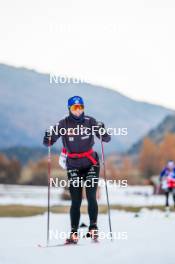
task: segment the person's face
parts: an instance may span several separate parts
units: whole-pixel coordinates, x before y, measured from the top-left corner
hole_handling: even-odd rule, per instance
[[[75,105],[71,106],[70,110],[72,114],[78,117],[84,112],[84,106],[82,105]]]

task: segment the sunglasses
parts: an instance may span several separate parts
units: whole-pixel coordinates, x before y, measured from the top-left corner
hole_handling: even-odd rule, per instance
[[[72,105],[70,108],[71,111],[82,110],[84,110],[84,106],[79,104],[74,104],[76,105]]]

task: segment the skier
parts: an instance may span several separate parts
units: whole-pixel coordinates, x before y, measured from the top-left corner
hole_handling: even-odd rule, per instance
[[[171,159],[169,162],[168,160],[167,166],[164,168],[160,174],[160,177],[161,187],[164,191],[165,192],[166,200],[165,204],[167,215],[169,214],[169,209],[170,211],[169,204],[169,194],[171,191],[173,195],[174,205],[175,208],[175,165],[173,161]]]
[[[70,210],[71,228],[70,237],[66,241],[66,243],[78,243],[78,231],[80,216],[80,210],[82,199],[82,187],[81,182],[88,181],[88,185],[86,188],[86,195],[88,203],[88,213],[90,222],[88,235],[94,239],[98,239],[97,215],[98,217],[98,206],[96,198],[96,194],[98,185],[100,167],[98,154],[93,150],[94,140],[94,134],[99,138],[101,137],[103,142],[109,142],[111,139],[110,135],[108,135],[102,122],[97,122],[95,118],[88,116],[84,114],[84,104],[83,99],[79,96],[74,96],[68,99],[68,105],[69,115],[63,119],[59,121],[59,123],[55,125],[53,131],[57,131],[59,133],[52,133],[50,142],[52,146],[61,136],[66,156],[66,165],[68,180],[70,181],[70,185],[69,189],[71,198],[71,206]],[[50,133],[46,132],[44,137],[43,144],[48,146],[49,142]],[[72,131],[79,125],[79,126],[83,127],[83,134],[82,131],[78,134]],[[86,129],[90,129],[92,131],[92,127],[95,127],[95,133],[88,133]],[[65,129],[69,132],[65,134],[60,133],[61,129]],[[100,129],[103,128],[105,132],[100,136]],[[78,186],[73,183],[79,183]]]

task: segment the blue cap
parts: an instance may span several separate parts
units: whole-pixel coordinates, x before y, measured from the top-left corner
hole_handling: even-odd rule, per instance
[[[74,96],[68,99],[68,108],[69,108],[73,105],[77,104],[84,105],[84,103],[82,97],[78,96]]]

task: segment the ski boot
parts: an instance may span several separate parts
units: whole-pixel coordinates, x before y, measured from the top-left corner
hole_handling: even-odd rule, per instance
[[[89,226],[89,230],[87,234],[87,237],[90,237],[94,242],[98,242],[98,228],[96,224],[91,225]]]
[[[66,243],[66,245],[69,244],[77,244],[78,242],[78,235],[77,230],[73,230],[72,228],[70,235],[70,237],[66,239],[65,245]]]

